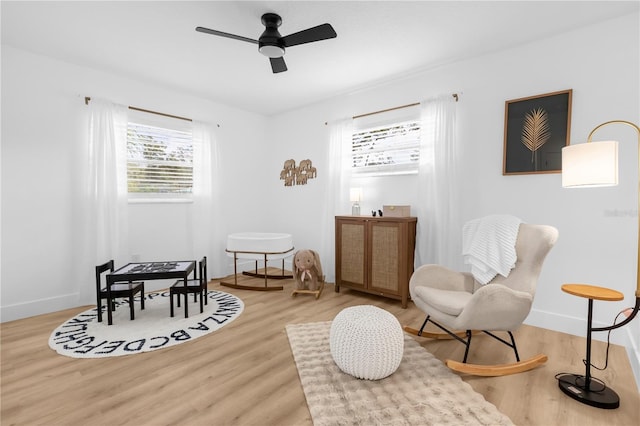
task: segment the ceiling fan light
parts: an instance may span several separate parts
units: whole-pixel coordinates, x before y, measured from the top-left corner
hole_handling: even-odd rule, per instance
[[[259,47],[259,52],[265,56],[266,56],[270,58],[278,58],[283,56],[285,51],[285,49],[279,46],[275,45],[263,45]]]

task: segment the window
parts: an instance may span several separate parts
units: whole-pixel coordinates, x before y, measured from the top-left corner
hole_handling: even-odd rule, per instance
[[[369,119],[369,123],[363,122],[356,125],[352,135],[352,170],[354,174],[373,174],[377,175],[414,173],[418,171],[420,148],[420,121],[417,112],[412,113],[413,117],[408,117],[406,111],[400,120],[397,113],[384,119],[385,123],[373,124]]]
[[[137,113],[130,111],[127,133],[127,179],[129,196],[133,198],[189,198],[193,188],[193,141],[191,123],[184,121],[162,117],[154,117],[147,113]]]

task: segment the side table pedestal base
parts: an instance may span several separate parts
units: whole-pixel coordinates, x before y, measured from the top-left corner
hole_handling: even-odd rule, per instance
[[[604,383],[591,381],[590,386],[585,386],[585,376],[574,374],[564,374],[557,377],[560,389],[566,394],[572,398],[582,403],[599,408],[608,409],[614,409],[619,407],[620,399],[616,392],[606,386]]]

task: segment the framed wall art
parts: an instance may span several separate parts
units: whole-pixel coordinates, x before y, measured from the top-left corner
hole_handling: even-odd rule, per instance
[[[561,159],[561,148],[569,144],[570,136],[572,89],[512,100],[505,102],[504,146],[503,163],[503,175],[549,173],[560,173],[562,168]]]

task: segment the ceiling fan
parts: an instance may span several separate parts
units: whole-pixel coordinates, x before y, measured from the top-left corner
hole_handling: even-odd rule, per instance
[[[281,17],[274,13],[267,13],[262,15],[261,20],[266,29],[257,40],[203,27],[196,27],[196,31],[200,32],[229,38],[256,44],[258,44],[259,50],[265,56],[269,57],[273,73],[278,73],[287,71],[287,67],[283,58],[285,52],[285,48],[332,38],[336,38],[337,34],[331,25],[327,23],[291,34],[283,37],[278,31],[278,27],[281,25],[282,21]]]

